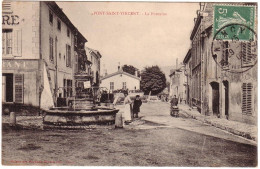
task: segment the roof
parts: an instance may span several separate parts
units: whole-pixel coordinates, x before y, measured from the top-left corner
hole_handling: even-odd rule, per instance
[[[90,54],[92,51],[95,55],[99,56],[100,59],[102,56],[98,50],[92,49],[88,47],[85,47],[86,49],[90,51]]]
[[[189,49],[183,61],[183,63],[187,63],[191,57],[191,49]]]
[[[101,80],[103,80],[111,77],[119,74],[123,74],[130,77],[134,78],[138,80],[142,80],[140,78],[136,76],[123,71],[124,70],[120,70],[114,73],[110,74],[109,74],[101,78]]]
[[[193,39],[196,33],[201,22],[202,16],[199,15],[197,19],[191,34],[190,39],[190,40],[194,40]]]
[[[179,66],[180,67],[176,69],[172,69],[172,71],[169,76],[171,77],[172,76],[176,73],[174,72],[182,72],[182,71],[184,67],[183,68],[184,65],[183,64]]]

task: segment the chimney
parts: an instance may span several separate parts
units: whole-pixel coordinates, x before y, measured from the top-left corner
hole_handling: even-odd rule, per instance
[[[139,77],[138,76],[138,72],[139,71],[135,70],[135,76]]]
[[[118,62],[119,66],[118,64],[118,71],[120,71],[120,62]]]
[[[108,72],[107,74],[107,69],[105,69],[105,76],[107,76]]]
[[[178,69],[178,57],[176,60],[176,69]]]

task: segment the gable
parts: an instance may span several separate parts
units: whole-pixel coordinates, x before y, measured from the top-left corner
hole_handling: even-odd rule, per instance
[[[114,78],[119,77],[117,78],[122,77],[127,77],[132,79],[133,81],[135,79],[139,81],[142,80],[138,77],[122,71],[118,71],[118,72],[113,73],[106,76],[100,79],[102,80],[109,79],[113,77],[116,77]]]

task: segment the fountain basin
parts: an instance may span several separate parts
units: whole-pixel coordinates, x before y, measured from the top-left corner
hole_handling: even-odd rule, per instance
[[[111,125],[115,124],[115,120],[116,114],[119,110],[120,109],[112,109],[105,107],[100,107],[88,108],[84,109],[84,108],[79,109],[76,108],[75,110],[67,107],[56,107],[58,108],[53,108],[49,110],[46,110],[43,119],[43,123],[44,125],[49,127],[54,126],[61,126],[66,128],[66,126],[70,128],[73,126],[76,127],[92,125],[102,125],[100,124],[107,125]]]

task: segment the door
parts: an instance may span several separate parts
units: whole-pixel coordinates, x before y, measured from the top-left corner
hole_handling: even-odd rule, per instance
[[[212,107],[213,115],[219,116],[220,112],[219,111],[219,83],[215,82],[213,82],[211,83],[212,91]]]
[[[8,102],[12,102],[14,101],[13,96],[14,98],[13,93],[13,74],[3,74],[3,81],[4,85],[2,90],[4,91],[3,93],[4,97],[3,101]]]
[[[225,109],[225,114],[228,119],[229,111],[229,85],[228,81],[223,81],[224,89],[224,94],[225,100],[224,104],[225,108],[224,111]]]

